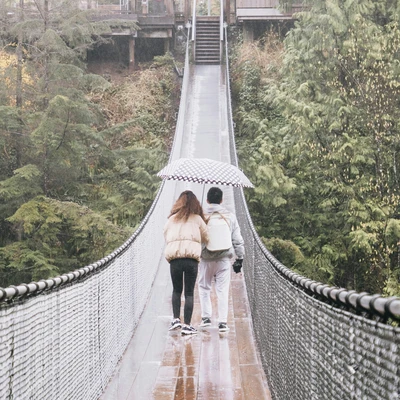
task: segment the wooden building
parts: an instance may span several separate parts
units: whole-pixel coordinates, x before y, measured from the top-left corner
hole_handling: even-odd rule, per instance
[[[128,65],[133,68],[138,57],[147,53],[153,56],[163,54],[173,46],[176,33],[192,23],[193,15],[193,7],[196,7],[196,15],[203,16],[198,19],[213,16],[218,19],[222,3],[224,14],[224,22],[229,25],[234,24],[242,26],[245,40],[253,41],[264,28],[266,23],[276,22],[281,24],[285,21],[292,21],[294,13],[302,9],[301,4],[297,4],[286,10],[279,9],[279,0],[149,0],[103,0],[95,2],[91,0],[81,0],[81,8],[97,9],[99,15],[95,18],[106,20],[115,18],[120,22],[127,21],[127,27],[113,31],[112,38],[129,52]],[[131,29],[128,22],[135,22],[141,29]]]

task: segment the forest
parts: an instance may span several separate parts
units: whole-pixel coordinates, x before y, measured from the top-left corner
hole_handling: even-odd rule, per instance
[[[239,160],[246,160],[242,167],[256,187],[251,193],[246,192],[248,205],[255,225],[266,246],[284,265],[309,278],[340,287],[390,296],[400,294],[400,191],[400,32],[399,28],[400,2],[396,0],[315,0],[307,2],[310,10],[298,14],[295,25],[282,40],[276,33],[268,32],[256,42],[236,46],[231,55],[231,77],[234,95],[237,144]]]
[[[175,124],[175,115],[179,99],[180,83],[172,67],[173,61],[170,55],[156,58],[153,62],[130,74],[125,79],[113,82],[90,72],[85,62],[87,52],[104,42],[116,22],[92,23],[90,12],[77,9],[75,1],[52,2],[26,2],[18,7],[1,6],[0,53],[0,287],[34,281],[59,275],[92,263],[107,255],[128,239],[145,215],[160,184],[156,174],[167,161]]]
[[[399,133],[400,111],[400,0],[310,0],[308,10],[297,15],[295,25],[284,37],[272,29],[253,43],[244,42],[238,33],[230,43],[230,62],[236,139],[240,165],[255,185],[255,189],[246,191],[247,202],[256,228],[268,249],[286,266],[309,278],[341,287],[391,296],[400,294]],[[91,10],[77,10],[72,0],[56,2],[61,6],[52,8],[47,0],[28,4],[36,13],[27,13],[27,7],[15,7],[7,0],[0,9],[0,255],[0,287],[51,277],[88,264],[108,254],[127,239],[146,213],[160,184],[155,174],[167,161],[173,134],[180,88],[171,56],[158,57],[121,81],[110,81],[89,71],[85,61],[87,52],[101,44],[118,21],[94,22],[90,19]]]

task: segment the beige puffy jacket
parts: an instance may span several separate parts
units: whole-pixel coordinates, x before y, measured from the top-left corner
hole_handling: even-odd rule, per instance
[[[197,213],[189,216],[188,221],[180,220],[176,220],[174,215],[170,217],[164,227],[164,236],[166,243],[165,252],[165,257],[168,262],[174,259],[181,258],[193,258],[200,262],[200,257],[202,249],[202,242],[207,244],[208,240],[207,226],[201,217]]]

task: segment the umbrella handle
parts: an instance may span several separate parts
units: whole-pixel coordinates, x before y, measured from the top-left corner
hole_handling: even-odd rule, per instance
[[[205,183],[203,183],[203,187],[201,199],[201,205],[203,208],[204,193],[205,187]]]

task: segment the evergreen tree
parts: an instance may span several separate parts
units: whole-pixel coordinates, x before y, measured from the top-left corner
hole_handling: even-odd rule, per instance
[[[118,26],[118,21],[92,23],[89,14],[76,8],[76,2],[38,1],[34,3],[24,0],[2,23],[1,38],[6,45],[0,53],[0,195],[0,287],[46,278],[75,269],[97,260],[112,251],[128,238],[147,211],[160,184],[155,174],[167,161],[167,149],[174,124],[176,83],[173,78],[172,62],[156,62],[152,70],[154,82],[150,78],[137,88],[137,80],[126,87],[113,86],[100,76],[85,72],[85,52],[103,40],[102,33],[111,33],[111,26]],[[118,96],[128,90],[132,92],[128,96],[139,99],[134,111],[128,109],[116,117]]]
[[[260,219],[263,233],[268,237],[279,237],[293,242],[305,256],[305,261],[297,265],[300,272],[314,279],[354,289],[399,294],[399,188],[398,184],[399,158],[399,56],[399,1],[319,1],[311,1],[311,9],[298,15],[298,21],[285,40],[284,59],[280,73],[273,82],[269,81],[258,94],[263,115],[254,119],[253,124],[258,143],[272,143],[274,151],[262,157],[271,170],[278,166],[295,186],[295,190],[284,192],[282,183],[277,185],[283,195],[279,205],[274,205],[271,199],[265,201],[256,191],[257,216],[267,215],[267,220]],[[266,183],[265,193],[270,194],[274,182]],[[254,178],[258,180],[260,163]],[[261,154],[260,146],[254,150]]]

